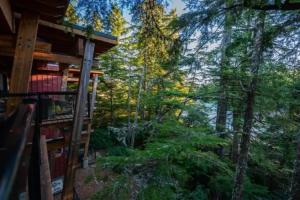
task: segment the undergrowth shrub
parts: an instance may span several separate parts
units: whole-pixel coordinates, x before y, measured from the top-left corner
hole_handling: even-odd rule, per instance
[[[151,136],[147,140],[143,147],[134,149],[126,147],[116,146],[108,149],[106,156],[97,158],[97,165],[100,169],[109,169],[120,176],[111,179],[106,182],[106,187],[99,193],[95,195],[93,199],[114,199],[113,193],[116,191],[124,193],[122,197],[116,196],[120,199],[156,200],[177,200],[212,199],[219,195],[225,200],[231,198],[232,187],[235,168],[233,163],[227,158],[221,158],[216,154],[216,150],[221,146],[229,149],[228,140],[219,137],[200,127],[186,127],[181,123],[172,121],[168,121],[160,124],[154,124]],[[282,199],[279,195],[270,197],[270,190],[249,176],[247,176],[244,191],[244,200],[261,199]],[[251,176],[251,168],[248,173]],[[123,185],[119,185],[122,181]]]

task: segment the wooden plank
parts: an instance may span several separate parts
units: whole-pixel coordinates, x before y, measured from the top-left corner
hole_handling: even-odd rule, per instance
[[[90,119],[94,118],[93,117],[94,108],[96,103],[97,89],[98,84],[99,80],[97,73],[94,78],[93,83],[92,95],[90,109]]]
[[[79,78],[70,78],[70,77],[66,80],[69,82],[79,82]]]
[[[1,0],[0,3],[0,25],[1,29],[7,32],[9,32],[14,33],[15,31],[14,22],[14,18],[11,6],[9,0]]]
[[[78,49],[76,49],[77,55],[82,56],[84,55],[84,40],[81,38],[77,38],[76,48]]]
[[[16,43],[16,37],[15,37],[12,35],[0,35],[0,48],[2,49],[1,52],[3,52],[7,51],[6,55],[10,56],[14,56],[15,49]],[[51,44],[47,42],[41,41],[37,39],[35,47],[35,51],[46,52],[51,52],[51,48],[52,46]],[[6,50],[7,49],[9,50]]]
[[[53,200],[52,190],[51,181],[50,169],[49,165],[48,154],[47,148],[46,137],[45,135],[41,135],[40,142],[41,159],[40,170],[41,174],[40,178],[41,186],[41,196],[43,200]]]
[[[14,36],[10,35],[0,35],[0,47],[3,48],[15,48],[16,40],[16,38]]]
[[[5,48],[1,47],[0,48],[0,55],[3,56],[13,57],[15,53],[15,49],[10,47],[3,47]]]
[[[49,152],[54,151],[60,148],[64,148],[66,145],[65,138],[63,137],[57,137],[59,138],[49,139],[46,140],[47,144],[47,149]],[[32,143],[33,142],[29,142],[28,144],[27,142],[27,147],[31,147]]]
[[[38,52],[36,51],[32,53],[34,61],[35,60],[51,61],[68,64],[80,65],[82,60],[81,58],[67,55],[55,54],[56,53]],[[0,55],[3,56],[13,56],[15,51],[13,48],[0,48]]]
[[[38,21],[39,17],[35,15],[27,13],[23,13],[19,26],[17,39],[12,71],[10,83],[10,93],[22,93],[27,92],[30,79],[33,59],[33,53],[35,46],[37,34],[38,26]],[[19,101],[16,97],[8,102],[8,113],[12,111],[18,103]]]
[[[73,167],[76,163],[78,157],[80,140],[84,117],[86,101],[87,101],[88,87],[90,72],[93,61],[93,57],[95,44],[87,40],[85,43],[85,51],[81,69],[81,73],[76,104],[74,118],[73,130],[72,131],[71,140],[69,144],[67,164],[64,182],[63,196],[62,200],[71,200],[73,197],[73,184],[75,175],[75,171]]]
[[[51,52],[52,44],[48,43],[49,42],[41,41],[37,40],[35,47],[35,51],[41,52],[45,52],[49,53]]]
[[[34,52],[33,55],[34,59],[37,60],[52,61],[60,63],[72,64],[76,65],[80,65],[82,60],[81,58],[67,55],[64,55],[52,53],[38,52]]]
[[[91,100],[90,111],[90,116],[91,122],[88,124],[87,135],[88,133],[87,138],[85,145],[84,152],[84,158],[83,158],[87,163],[88,155],[88,151],[90,140],[90,135],[92,131],[92,121],[94,109],[96,101],[97,91],[98,79],[98,75],[95,75],[93,82],[93,87]]]
[[[97,70],[91,70],[90,73],[92,75],[103,75],[105,74],[101,71]],[[80,69],[71,68],[70,67],[69,72],[76,74],[79,74],[80,73]],[[95,60],[94,59],[93,66],[95,64]]]

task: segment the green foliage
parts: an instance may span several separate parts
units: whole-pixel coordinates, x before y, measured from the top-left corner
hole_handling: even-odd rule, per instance
[[[123,147],[118,147],[114,150],[109,152],[106,157],[98,158],[97,164],[103,168],[111,169],[116,173],[132,177],[131,184],[126,186],[127,188],[136,187],[138,199],[161,199],[162,195],[166,199],[206,199],[211,197],[211,195],[217,192],[221,193],[223,197],[230,198],[232,186],[233,168],[229,161],[220,159],[214,152],[220,145],[224,146],[228,145],[227,141],[218,137],[206,133],[200,128],[190,128],[173,120],[163,123],[154,125],[156,134],[153,134],[145,145],[143,149],[130,149]],[[245,189],[246,191],[247,199],[251,199],[264,196],[268,194],[268,190],[263,186],[254,184],[248,181]],[[111,194],[109,192],[100,194],[103,199],[110,198]],[[120,180],[115,180],[107,184],[113,186],[114,182]]]
[[[98,200],[109,199],[111,200],[130,199],[130,192],[128,186],[129,184],[128,177],[124,176],[120,176],[116,178],[112,185],[106,186],[105,187],[103,190],[97,193],[92,196],[91,200]]]
[[[138,183],[143,182],[145,184],[138,186],[142,188],[138,192],[139,199],[158,199],[162,197],[162,193],[166,199],[178,199],[178,197],[183,197],[180,199],[185,199],[205,198],[215,192],[219,192],[225,197],[229,198],[231,194],[232,184],[232,176],[233,172],[229,163],[223,162],[212,152],[201,152],[194,149],[177,148],[173,146],[167,146],[163,144],[155,144],[147,146],[145,150],[137,151],[139,150],[132,151],[131,155],[127,157],[107,157],[98,161],[101,166],[107,168],[107,167],[112,169],[117,173],[125,174],[129,173],[133,177],[133,181]],[[246,186],[245,191],[247,198],[244,199],[251,199],[268,195],[268,190],[263,186],[247,183]],[[190,183],[196,184],[197,188],[189,188],[191,187]]]
[[[152,185],[149,185],[141,191],[138,195],[138,200],[161,200],[163,196],[163,198],[165,200],[173,200],[177,199],[176,197],[176,193],[168,186],[163,186],[151,184]]]
[[[278,13],[268,12],[265,19],[265,28],[262,38],[262,62],[257,63],[253,55],[258,52],[254,39],[257,34],[255,25],[255,21],[258,12],[234,5],[232,0],[200,1],[186,0],[187,12],[178,18],[175,11],[168,11],[160,1],[142,1],[133,3],[136,9],[133,23],[127,23],[120,9],[114,5],[109,10],[109,28],[114,36],[119,36],[119,45],[100,56],[100,68],[105,74],[101,79],[97,100],[99,101],[95,115],[95,125],[105,128],[96,129],[91,139],[91,146],[96,149],[105,149],[105,155],[97,159],[97,166],[99,171],[104,168],[112,172],[111,176],[104,178],[105,188],[95,195],[93,199],[192,199],[231,199],[234,175],[236,170],[236,162],[232,159],[233,145],[233,136],[240,140],[249,117],[245,113],[253,79],[258,79],[254,89],[253,124],[251,128],[250,147],[244,184],[243,199],[248,200],[256,199],[263,200],[280,200],[287,199],[295,160],[296,138],[299,133],[300,109],[299,105],[300,75],[297,67],[299,47],[297,40],[299,33],[299,13],[295,12]],[[227,125],[222,137],[215,134],[215,119],[217,112],[217,104],[225,92]],[[71,8],[68,10],[71,20],[79,20]],[[247,5],[251,7],[251,1],[246,1]],[[259,65],[260,71],[253,70]],[[280,1],[274,1],[278,6]]]
[[[86,177],[84,181],[85,184],[88,184],[92,182],[94,178],[93,175],[90,175]]]
[[[107,150],[107,155],[110,156],[127,156],[129,155],[129,151],[128,148],[121,146],[110,146]]]
[[[206,200],[208,199],[208,195],[206,189],[204,188],[200,185],[199,185],[194,189],[196,190],[192,191],[188,197],[189,200]]]
[[[93,149],[97,149],[97,150],[101,149],[105,149],[114,146],[116,143],[115,139],[110,135],[107,129],[103,129],[97,128],[99,129],[95,129],[95,131],[91,134],[90,145]]]

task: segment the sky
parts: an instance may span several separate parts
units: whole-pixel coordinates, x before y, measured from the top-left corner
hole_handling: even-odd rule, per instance
[[[180,15],[184,13],[185,11],[184,12],[185,5],[182,0],[171,0],[169,7],[172,9],[176,8],[175,9],[177,10],[177,14]]]

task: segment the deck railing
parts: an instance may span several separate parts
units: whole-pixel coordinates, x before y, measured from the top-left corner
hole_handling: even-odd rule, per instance
[[[10,193],[13,186],[16,175],[20,165],[27,141],[30,139],[30,133],[32,129],[32,123],[34,113],[36,108],[34,104],[29,104],[27,105],[21,104],[18,108],[16,112],[5,121],[5,123],[0,123],[1,134],[0,155],[0,199],[5,200],[9,198]],[[28,181],[33,181],[32,177],[28,177]]]
[[[4,94],[0,94],[0,119],[5,113],[6,109],[7,105],[6,105],[10,98],[19,98],[25,103],[36,103],[41,107],[39,115],[41,121],[41,125],[46,124],[53,124],[66,121],[72,121],[74,116],[75,106],[76,102],[77,92],[69,91],[64,92],[44,92],[30,93]],[[87,100],[87,104],[85,108],[85,117],[88,118],[90,117],[90,95],[88,94]]]
[[[11,195],[15,195],[12,191],[13,186],[17,180],[15,179],[17,171],[21,168],[22,159],[24,159],[26,144],[31,143],[30,147],[30,156],[26,158],[29,164],[27,167],[26,172],[28,180],[28,192],[29,198],[33,200],[37,199],[41,199],[40,165],[41,161],[40,136],[40,128],[50,122],[54,124],[65,120],[69,120],[72,122],[75,110],[77,92],[44,92],[42,93],[9,94],[0,94],[0,160],[0,199],[6,200],[7,199],[12,198]],[[16,111],[10,117],[6,117],[6,108],[10,98],[17,98],[21,102]],[[85,114],[86,118],[90,118],[90,95],[88,95]]]

